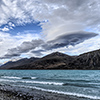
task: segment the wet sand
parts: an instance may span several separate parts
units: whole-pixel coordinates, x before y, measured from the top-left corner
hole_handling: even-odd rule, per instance
[[[55,93],[47,92],[39,90],[27,88],[19,87],[4,85],[0,85],[0,100],[91,100],[89,99],[83,98],[79,97],[81,98],[75,96],[71,96],[59,94]]]

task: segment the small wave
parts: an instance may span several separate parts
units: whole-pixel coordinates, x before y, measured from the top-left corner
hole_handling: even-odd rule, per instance
[[[85,84],[79,83],[81,84],[77,83],[78,84],[72,83],[64,83],[63,86],[69,86],[67,85],[71,86],[84,87],[88,87],[97,88],[95,84],[96,83],[91,84],[87,83],[89,84]]]
[[[21,79],[21,77],[15,77],[5,76],[0,77],[2,78],[13,79]]]
[[[21,82],[30,83],[35,83],[40,84],[53,85],[63,85],[63,83],[51,82],[39,81],[23,81]]]
[[[39,88],[40,87],[27,86],[22,85],[19,87],[30,88],[35,89],[47,92],[56,93],[65,95],[69,95],[79,97],[83,98],[81,97],[86,98],[97,100],[100,100],[100,97],[88,95],[76,93],[66,92],[54,90],[47,89]]]
[[[31,77],[31,79],[37,79],[37,77]]]
[[[63,85],[63,83],[51,82],[39,81],[24,81],[22,80],[17,82],[29,83],[34,83],[37,84],[35,83],[39,84],[52,85]]]
[[[8,81],[6,82],[12,82],[16,83],[17,82],[26,83],[30,83],[39,84],[52,85],[63,85],[63,83],[51,82],[39,81],[30,81],[18,80],[8,80],[0,79],[0,81],[6,81],[4,82]]]
[[[4,79],[0,79],[0,82],[14,82],[15,83],[19,81],[16,80],[9,80],[5,79],[7,80]]]
[[[1,76],[1,78],[12,79],[37,79],[37,77],[19,77],[7,76]]]
[[[37,77],[22,77],[22,79],[37,79]]]
[[[53,80],[66,82],[73,82],[77,83],[84,82],[85,83],[94,82],[94,80],[80,80],[76,79],[75,81],[75,79],[71,79],[61,78],[46,78],[46,80]]]
[[[22,79],[31,79],[31,77],[22,77]]]

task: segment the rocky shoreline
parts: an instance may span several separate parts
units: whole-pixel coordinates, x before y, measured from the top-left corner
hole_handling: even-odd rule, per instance
[[[0,100],[91,100],[89,99],[79,97],[81,98],[79,98],[75,96],[71,96],[59,94],[55,93],[47,92],[39,90],[26,88],[21,87],[17,87],[6,85],[0,85]]]

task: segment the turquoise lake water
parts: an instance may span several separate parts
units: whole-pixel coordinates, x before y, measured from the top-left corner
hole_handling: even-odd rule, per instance
[[[0,84],[7,84],[13,86],[17,86],[27,88],[31,88],[40,90],[45,91],[57,93],[61,94],[77,96],[78,97],[83,97],[98,100],[100,100],[100,71],[98,70],[0,70]]]

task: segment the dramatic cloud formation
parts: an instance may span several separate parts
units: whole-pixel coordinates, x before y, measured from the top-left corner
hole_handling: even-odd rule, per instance
[[[29,47],[30,48],[29,46],[31,45],[29,44],[28,46],[28,43],[31,43],[29,42],[23,42],[26,41],[32,41],[33,40],[34,42],[33,38],[34,36],[34,39],[38,39],[38,36],[34,34],[18,34],[14,36],[10,35],[12,34],[0,32],[0,49],[1,47],[0,51],[0,55],[1,57],[0,58],[10,58],[10,54],[11,55],[15,54],[13,55],[19,55],[20,52],[21,54],[20,48],[21,50],[25,50],[25,48],[27,48],[27,51]],[[5,57],[3,56],[6,55]],[[25,45],[26,43],[27,45]],[[25,47],[23,46],[27,46]],[[17,48],[18,46],[18,50]],[[12,50],[13,48],[13,52]],[[14,53],[15,52],[17,53]]]
[[[39,39],[40,40],[33,40],[30,42],[24,42],[19,46],[15,48],[9,49],[7,53],[8,54],[3,55],[5,56],[1,58],[9,58],[17,56],[19,56],[23,53],[26,53],[32,50],[34,51],[30,52],[35,54],[35,56],[40,56],[43,54],[40,52],[47,52],[45,51],[55,49],[63,47],[67,46],[66,47],[66,48],[70,45],[72,45],[73,46],[82,42],[85,40],[86,40],[97,35],[98,34],[87,32],[77,32],[73,33],[70,33],[66,35],[62,35],[58,37],[51,41],[45,42],[44,41]],[[37,48],[38,48],[41,47],[41,49],[39,50],[33,50]]]
[[[89,32],[85,32],[81,31],[82,32],[77,32],[69,33],[68,35],[68,33],[57,37],[57,38],[51,41],[48,41],[47,43],[48,45],[43,46],[46,47],[47,50],[50,49],[58,48],[66,46],[67,48],[70,44],[71,45],[73,46],[82,42],[85,40],[86,40],[97,35],[97,34]]]
[[[35,49],[35,48],[40,46],[40,45],[44,43],[42,40],[33,40],[30,42],[24,42],[19,46],[15,48],[13,48],[8,50],[7,54],[3,55],[5,56],[0,58],[2,59],[5,58],[9,58],[17,56],[20,56],[22,52],[23,53],[26,53],[33,49]]]
[[[23,56],[22,55],[24,54],[28,56],[27,57],[30,55],[38,56],[42,56],[48,53],[50,53],[54,51],[61,51],[65,53],[72,54],[74,54],[74,52],[78,54],[85,52],[86,52],[85,48],[88,48],[87,52],[88,51],[98,49],[99,40],[100,22],[99,23],[100,17],[100,1],[98,0],[0,0],[0,52],[0,58],[4,59]],[[96,43],[93,42],[94,38]]]

